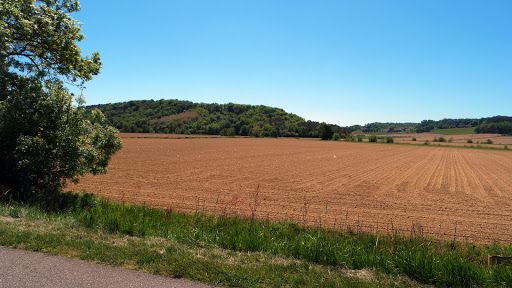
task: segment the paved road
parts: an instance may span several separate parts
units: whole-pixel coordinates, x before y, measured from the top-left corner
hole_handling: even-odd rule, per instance
[[[84,261],[56,256],[52,256],[44,254],[0,247],[0,288],[34,287],[43,288],[63,288],[74,287],[78,288],[87,287],[130,287],[164,287],[187,288],[206,288],[210,286],[189,281],[182,279],[175,279],[157,276],[135,271],[90,263]]]

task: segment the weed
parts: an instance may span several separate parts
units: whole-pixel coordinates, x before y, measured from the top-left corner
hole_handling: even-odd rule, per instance
[[[248,253],[257,252],[266,253],[280,257],[291,257],[301,261],[333,267],[346,267],[352,269],[360,269],[367,268],[393,275],[400,274],[420,282],[440,286],[494,286],[512,282],[512,267],[487,267],[485,258],[490,251],[503,253],[511,250],[507,247],[493,246],[479,246],[464,243],[437,241],[422,237],[421,227],[414,228],[416,237],[411,238],[394,235],[373,235],[362,232],[345,233],[321,228],[305,228],[291,222],[272,222],[246,218],[208,215],[199,212],[193,215],[173,211],[126,204],[114,203],[101,199],[90,209],[81,211],[70,210],[64,214],[74,223],[92,231],[103,231],[109,234],[142,237],[159,237],[172,240],[185,245],[207,247],[216,247],[232,251]],[[41,218],[52,218],[54,214],[38,209]],[[23,237],[18,237],[16,241],[25,241]],[[7,237],[0,232],[0,239]]]

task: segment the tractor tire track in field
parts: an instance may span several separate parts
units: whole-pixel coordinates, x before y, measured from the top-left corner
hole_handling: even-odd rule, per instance
[[[124,148],[114,156],[108,174],[83,178],[80,185],[68,188],[92,192],[111,199],[191,212],[199,211],[247,216],[254,214],[257,218],[280,220],[291,219],[306,225],[319,225],[342,229],[361,230],[378,233],[421,233],[440,238],[454,238],[477,242],[512,241],[512,228],[509,224],[512,219],[512,153],[506,151],[480,150],[434,147],[351,143],[297,139],[203,138],[178,139],[124,138]]]

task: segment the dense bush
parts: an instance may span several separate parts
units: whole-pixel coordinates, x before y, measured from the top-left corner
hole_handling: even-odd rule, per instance
[[[332,138],[334,133],[330,125],[325,123],[321,123],[318,128],[318,136],[323,140],[328,140]]]
[[[369,141],[369,142],[374,143],[376,143],[378,141],[378,137],[375,135],[371,135],[368,137]]]
[[[340,134],[338,133],[334,133],[332,137],[333,142],[334,141],[338,141],[342,138]]]
[[[78,176],[88,173],[103,173],[112,154],[120,148],[120,142],[115,129],[105,124],[105,120],[101,113],[95,110],[87,111],[80,105],[81,99],[74,98],[66,87],[73,85],[80,87],[98,73],[101,65],[98,54],[94,54],[90,57],[83,57],[77,44],[83,37],[78,23],[70,17],[70,13],[79,11],[78,1],[33,1],[14,0],[0,3],[0,39],[0,112],[0,183],[7,191],[8,196],[27,201],[52,201],[61,190],[67,180],[76,181]],[[79,106],[73,104],[77,100]]]
[[[511,119],[507,121],[499,122],[493,122],[489,121],[489,120],[482,124],[477,127],[476,128],[476,132],[479,133],[486,133],[507,134],[512,134],[512,117],[510,117]]]
[[[387,137],[386,138],[386,143],[394,143],[394,141],[393,137],[389,136]]]

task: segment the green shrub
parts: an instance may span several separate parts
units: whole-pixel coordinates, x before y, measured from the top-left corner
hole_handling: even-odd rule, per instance
[[[364,138],[364,136],[362,135],[358,135],[357,138],[357,142],[363,142]]]
[[[87,111],[83,105],[83,99],[75,97],[68,88],[80,88],[100,72],[101,62],[98,52],[85,57],[77,44],[84,38],[80,31],[80,24],[71,17],[71,13],[77,12],[80,8],[72,1],[33,1],[11,0],[0,4],[0,10],[2,43],[0,47],[0,115],[0,184],[8,189],[10,197],[25,201],[45,201],[49,198],[60,197],[60,192],[67,181],[76,181],[78,177],[89,173],[96,174],[105,172],[111,156],[120,149],[121,143],[116,130],[108,125],[106,119],[99,110]],[[19,52],[13,47],[23,47],[23,53]]]
[[[334,133],[332,137],[332,140],[335,141],[339,141],[341,139],[341,135],[338,133]]]
[[[369,139],[369,142],[374,143],[376,143],[378,141],[378,137],[375,135],[370,135],[368,139]]]
[[[333,137],[333,133],[332,129],[330,125],[325,123],[321,123],[318,128],[318,133],[319,137],[323,140],[328,140],[332,138]]]
[[[386,137],[386,143],[394,143],[394,138],[390,136]]]
[[[473,144],[473,140],[472,139],[468,139],[467,142],[469,144]]]

